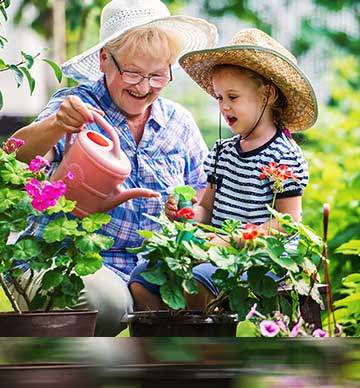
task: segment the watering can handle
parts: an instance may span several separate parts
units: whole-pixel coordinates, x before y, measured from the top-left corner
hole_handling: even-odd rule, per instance
[[[113,127],[98,113],[94,111],[91,112],[95,121],[110,137],[113,143],[113,147],[111,151],[117,159],[121,159],[121,152],[119,139],[117,134]]]
[[[117,159],[121,159],[121,152],[119,139],[116,132],[110,124],[98,113],[94,111],[91,112],[95,121],[110,137],[113,143],[113,147],[111,151],[113,154]],[[72,143],[71,144],[72,139],[72,135],[71,133],[67,133],[66,135],[66,139],[64,149],[65,154],[69,149]]]

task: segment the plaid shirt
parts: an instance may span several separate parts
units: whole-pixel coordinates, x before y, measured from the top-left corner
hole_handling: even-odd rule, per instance
[[[191,114],[180,105],[159,97],[152,105],[152,111],[146,123],[143,135],[139,145],[135,142],[129,128],[125,117],[113,103],[105,85],[103,77],[91,85],[83,85],[60,90],[53,95],[48,104],[35,121],[40,121],[57,111],[64,98],[69,95],[78,95],[83,101],[106,112],[105,119],[118,131],[121,147],[131,162],[132,171],[130,176],[122,185],[124,189],[139,187],[151,189],[162,193],[161,201],[156,198],[135,198],[124,203],[109,211],[112,218],[109,224],[103,226],[102,230],[104,234],[112,237],[115,242],[111,249],[102,253],[105,265],[127,281],[130,273],[136,264],[138,258],[133,254],[127,252],[126,248],[139,246],[143,239],[135,232],[140,229],[154,230],[159,227],[142,214],[147,213],[156,216],[161,209],[162,201],[166,200],[168,187],[187,184],[192,186],[197,190],[206,186],[206,176],[203,170],[203,162],[208,153],[207,147]],[[40,237],[44,228],[52,217],[46,215],[33,218],[26,232]],[[54,146],[55,158],[50,171],[50,175],[54,171],[62,159],[64,150],[64,138]],[[90,129],[108,136],[95,122],[86,126]]]

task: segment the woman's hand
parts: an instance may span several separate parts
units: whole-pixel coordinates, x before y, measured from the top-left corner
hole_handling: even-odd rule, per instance
[[[65,98],[55,116],[55,127],[60,131],[69,135],[80,132],[85,126],[88,123],[94,122],[92,112],[97,112],[103,116],[104,112],[90,105],[83,102],[79,97],[70,95]]]

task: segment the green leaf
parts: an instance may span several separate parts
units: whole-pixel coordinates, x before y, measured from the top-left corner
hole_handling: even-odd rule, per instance
[[[160,286],[164,284],[166,282],[167,278],[161,266],[158,265],[153,268],[149,268],[144,271],[140,274],[145,280],[153,284],[159,285]]]
[[[111,216],[108,214],[96,213],[88,216],[82,219],[82,225],[83,229],[90,233],[100,229],[102,225],[107,224],[111,221]]]
[[[47,214],[52,214],[57,213],[62,211],[62,212],[66,213],[70,212],[74,209],[76,205],[76,201],[73,201],[67,200],[65,196],[63,194],[57,201],[55,206],[50,207],[46,210]]]
[[[87,252],[92,253],[97,253],[103,250],[107,250],[111,248],[114,242],[113,238],[99,234],[93,233],[91,234],[82,236],[75,242],[75,246],[82,252],[87,253]]]
[[[181,278],[186,278],[190,276],[191,276],[191,265],[192,263],[190,258],[186,256],[181,256],[177,258],[175,258],[167,256],[164,260],[172,271],[176,273],[175,274]]]
[[[57,241],[63,241],[67,237],[74,236],[78,236],[79,232],[77,229],[78,225],[76,220],[69,220],[65,217],[53,220],[44,228],[43,238],[47,243],[51,243]]]
[[[360,240],[356,240],[354,239],[339,246],[335,251],[337,253],[341,253],[345,255],[360,255]]]
[[[84,284],[82,280],[77,274],[73,273],[69,276],[65,276],[63,281],[61,285],[61,292],[66,295],[71,296],[77,301],[80,291],[84,288]]]
[[[306,296],[310,295],[311,298],[322,307],[323,307],[323,301],[321,296],[317,288],[317,287],[314,286],[310,293],[310,285],[306,283],[302,278],[300,281],[297,281],[293,280],[293,284],[295,289],[298,293],[298,294]]]
[[[33,270],[38,271],[48,269],[52,266],[53,262],[52,259],[48,258],[44,260],[44,258],[42,257],[36,257],[32,259],[31,259],[29,263],[30,266]]]
[[[0,91],[0,111],[3,107],[3,96],[1,90]]]
[[[1,4],[0,6],[0,10],[6,22],[8,19],[7,13],[5,9]]]
[[[15,76],[15,80],[17,84],[17,88],[18,87],[22,84],[24,77],[23,72],[15,65],[11,65],[10,64],[9,69],[13,71]]]
[[[154,234],[154,232],[146,230],[137,230],[137,233],[142,237],[146,239],[151,239]]]
[[[81,276],[85,276],[91,274],[92,274],[99,270],[102,266],[103,261],[101,256],[98,254],[94,253],[92,254],[87,254],[82,256],[78,255],[76,258],[76,264],[74,269],[77,275]]]
[[[322,238],[317,235],[308,227],[302,224],[299,224],[298,229],[301,236],[305,237],[305,239],[310,240],[312,244],[313,244],[321,248],[322,248]]]
[[[64,277],[60,270],[56,269],[54,270],[50,270],[45,273],[42,279],[42,289],[48,290],[57,286],[62,282]]]
[[[191,201],[193,197],[197,194],[196,190],[192,187],[187,185],[182,185],[184,186],[178,186],[174,188],[174,193],[178,195],[179,196],[181,201]]]
[[[60,67],[54,62],[50,60],[46,59],[42,59],[42,60],[50,65],[54,72],[57,79],[59,83],[62,81],[62,72]]]
[[[360,281],[360,273],[354,273],[345,277],[345,278],[343,281],[344,286],[349,287],[355,287],[356,283],[359,283]]]
[[[240,322],[237,327],[236,337],[256,337],[260,336],[258,332],[257,325],[252,322],[248,320],[246,320]]]
[[[28,81],[30,91],[30,95],[32,95],[33,92],[35,87],[35,81],[30,74],[26,67],[20,67],[20,69],[25,75]]]
[[[197,283],[195,279],[193,278],[189,279],[184,279],[182,283],[183,288],[187,294],[198,294],[199,291]]]
[[[208,256],[207,252],[205,251],[200,247],[196,245],[193,241],[187,242],[188,241],[183,241],[183,244],[186,249],[191,255],[191,256],[197,260],[207,260]]]
[[[182,287],[177,283],[175,283],[171,281],[168,281],[160,287],[160,291],[161,297],[164,303],[165,303],[171,308],[175,310],[182,309],[186,308],[186,303],[185,298],[183,294]]]
[[[29,69],[33,66],[34,62],[34,57],[30,55],[25,53],[26,52],[21,51],[21,53],[26,63],[26,68]]]
[[[248,295],[248,290],[247,288],[242,286],[238,286],[238,287],[232,289],[229,294],[229,304],[231,311],[237,312],[240,316],[245,316],[249,310],[249,307],[247,302],[246,302]]]
[[[46,297],[46,296],[40,294],[36,294],[34,298],[32,300],[30,304],[30,307],[31,311],[35,311],[38,310],[43,309],[47,298]]]
[[[292,272],[298,272],[299,270],[298,266],[290,257],[286,255],[285,250],[284,243],[275,238],[270,236],[265,241],[267,251],[270,259],[280,266]]]
[[[237,262],[237,257],[234,255],[229,255],[226,247],[217,246],[213,246],[211,247],[210,247],[208,252],[209,256],[209,258],[218,268],[226,270],[230,267],[233,267]]]
[[[4,36],[0,35],[0,49],[3,49],[5,45],[6,42],[8,42],[7,38]],[[3,67],[5,67],[5,62],[0,57],[0,70]]]
[[[266,267],[253,266],[248,271],[248,281],[250,286],[253,290],[255,294],[263,296],[270,298],[277,295],[277,287],[276,283],[272,277],[265,275],[268,270]]]
[[[41,253],[40,245],[38,241],[34,239],[29,238],[25,238],[15,243],[13,251],[14,259],[19,260],[27,260],[40,255]]]

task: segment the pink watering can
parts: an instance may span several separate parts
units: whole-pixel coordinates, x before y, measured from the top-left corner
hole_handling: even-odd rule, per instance
[[[110,136],[111,140],[97,132],[83,130],[78,134],[74,143],[70,144],[70,139],[67,135],[64,157],[51,179],[56,180],[62,180],[67,184],[66,199],[78,201],[72,213],[81,218],[89,214],[105,212],[130,199],[137,197],[159,197],[159,193],[151,190],[142,188],[122,189],[121,185],[130,174],[131,170],[131,164],[125,153],[121,151],[119,139],[115,131],[105,119],[98,113],[92,112],[94,119]]]

